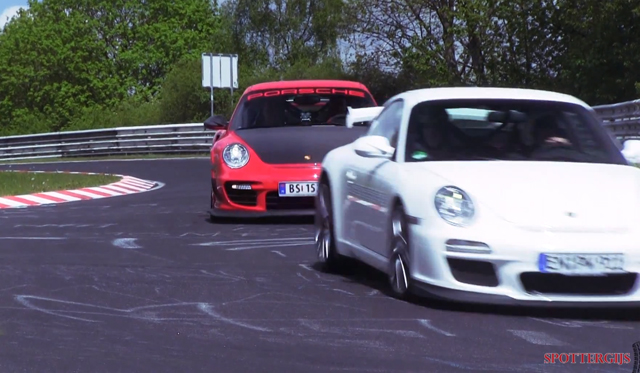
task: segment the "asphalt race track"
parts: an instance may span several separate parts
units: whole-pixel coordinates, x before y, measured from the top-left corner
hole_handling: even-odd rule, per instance
[[[410,304],[387,297],[385,278],[360,265],[349,276],[329,275],[314,270],[313,228],[311,221],[270,221],[255,223],[212,224],[206,211],[209,200],[209,166],[207,158],[178,160],[118,161],[8,166],[2,168],[111,172],[167,183],[159,190],[134,195],[48,206],[0,211],[0,372],[153,372],[479,372],[632,372],[633,343],[640,340],[640,311],[528,310],[422,302]],[[544,364],[544,353],[630,353],[631,363],[622,365],[600,364]]]

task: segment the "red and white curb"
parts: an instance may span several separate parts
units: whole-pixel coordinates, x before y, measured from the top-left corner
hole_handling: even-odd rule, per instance
[[[107,174],[84,172],[48,171],[6,170],[1,172],[43,173],[59,173],[72,174],[95,175],[104,175],[121,177],[120,181],[97,187],[89,187],[77,189],[45,192],[22,195],[0,197],[0,209],[15,208],[23,208],[32,206],[47,205],[86,200],[106,198],[141,193],[161,188],[165,184],[155,181],[145,180],[125,175],[113,174]]]

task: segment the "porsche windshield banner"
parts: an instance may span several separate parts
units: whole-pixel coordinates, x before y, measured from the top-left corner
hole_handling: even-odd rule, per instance
[[[345,95],[365,98],[366,96],[364,91],[349,89],[327,88],[293,88],[289,89],[282,89],[272,90],[249,94],[246,100],[250,100],[261,97],[271,97],[283,95],[317,94],[324,95]]]

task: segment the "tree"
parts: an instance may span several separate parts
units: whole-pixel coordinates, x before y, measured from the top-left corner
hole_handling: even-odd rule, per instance
[[[558,56],[558,62],[561,68],[557,84],[557,88],[580,97],[592,105],[611,103],[635,99],[637,95],[635,84],[640,81],[640,28],[639,5],[638,1],[618,0],[599,1],[595,0],[564,0],[558,2],[558,11],[554,22],[561,37],[562,49]]]
[[[161,121],[165,123],[188,123],[202,121],[208,117],[210,102],[208,92],[201,85],[201,59],[189,56],[184,58],[174,65],[167,75],[162,85],[159,97],[160,99],[160,109]]]
[[[216,113],[229,115],[242,90],[253,83],[285,79],[326,78],[358,80],[366,84],[380,103],[402,90],[423,87],[470,85],[553,89],[575,95],[594,105],[633,99],[640,94],[639,2],[633,0],[226,0],[220,7],[215,0],[154,1],[96,0],[30,0],[29,9],[19,13],[0,34],[0,129],[3,134],[127,124],[198,121],[209,114],[208,91],[200,86],[200,53],[205,52],[238,53],[240,86],[232,98],[227,90],[220,89],[215,92]],[[348,57],[341,53],[345,46],[351,51]]]
[[[48,1],[39,2],[31,0],[28,11],[21,11],[18,17],[9,22],[0,38],[0,112],[0,118],[5,132],[19,132],[23,121],[34,115],[47,121],[51,130],[58,130],[83,107],[99,102],[108,102],[119,84],[113,73],[113,66],[100,57],[103,49],[83,14],[79,12],[69,11],[59,4]]]
[[[436,86],[477,85],[507,85],[530,86],[539,81],[546,81],[548,58],[545,54],[554,37],[550,32],[547,10],[550,1],[514,0],[509,2],[497,0],[353,0],[350,7],[352,14],[350,18],[360,20],[353,26],[352,43],[356,48],[361,59],[378,59],[380,68],[404,75],[412,88]]]
[[[169,0],[157,0],[150,3],[144,0],[124,1],[89,0],[81,2],[69,0],[44,0],[40,2],[31,0],[28,8],[8,24],[0,38],[0,114],[5,132],[20,131],[24,124],[25,116],[38,114],[40,118],[45,115],[50,131],[63,128],[74,118],[84,113],[84,108],[94,105],[109,108],[124,100],[146,102],[156,95],[165,76],[171,66],[186,55],[199,55],[203,52],[229,47],[220,28],[222,24],[217,5],[207,0],[184,0],[179,3]]]
[[[302,62],[312,65],[338,57],[338,41],[345,29],[344,0],[228,0],[224,6],[224,12],[232,22],[232,36],[236,45],[240,46],[245,55],[250,55],[258,67],[274,68],[281,71]]]

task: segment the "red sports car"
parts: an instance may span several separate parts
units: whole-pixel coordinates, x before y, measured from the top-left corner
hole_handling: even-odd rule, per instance
[[[314,215],[314,204],[321,162],[326,153],[335,148],[352,142],[367,131],[367,126],[344,126],[348,108],[354,109],[377,106],[376,102],[366,87],[361,83],[337,80],[300,80],[262,83],[247,88],[238,103],[230,120],[217,115],[204,122],[205,128],[217,131],[211,150],[211,217],[254,217],[292,215]]]

